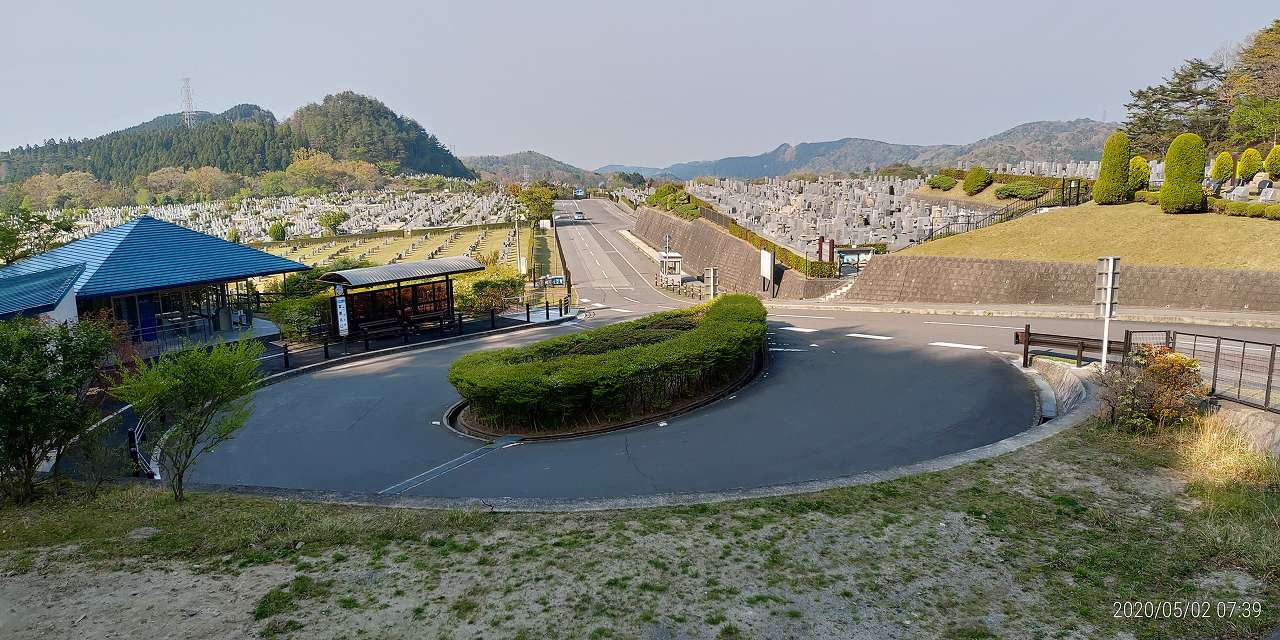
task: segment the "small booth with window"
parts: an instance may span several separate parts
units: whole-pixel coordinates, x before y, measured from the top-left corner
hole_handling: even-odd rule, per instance
[[[682,256],[680,253],[671,251],[663,251],[658,253],[659,278],[663,286],[679,286],[682,282]]]
[[[472,258],[460,256],[337,271],[324,274],[317,280],[334,285],[334,295],[330,300],[330,312],[334,322],[330,323],[330,334],[341,339],[352,334],[383,329],[435,324],[450,325],[454,319],[453,281],[450,276],[484,270],[485,266]]]

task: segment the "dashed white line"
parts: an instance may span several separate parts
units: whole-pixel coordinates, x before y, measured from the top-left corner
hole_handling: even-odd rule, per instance
[[[984,350],[986,347],[979,345],[973,345],[957,343],[943,342],[933,342],[928,345],[933,346],[964,349],[975,350]]]
[[[1007,329],[1021,329],[1022,327],[982,324],[965,323],[949,322],[925,321],[922,324],[973,327],[992,328]]]
[[[890,336],[875,335],[869,334],[851,333],[849,334],[844,334],[848,337],[875,340],[891,340],[894,338]]]
[[[769,348],[768,351],[773,352],[807,352],[807,349],[787,348]]]
[[[774,314],[769,314],[769,317],[794,318],[819,319],[835,319],[834,317],[826,316],[798,315]]]
[[[613,309],[609,309],[609,310],[621,313],[633,313],[633,311],[627,309],[617,308],[611,308]]]
[[[792,327],[782,327],[779,329],[790,331],[804,333],[809,333],[818,331],[819,330],[809,328],[797,327]]]

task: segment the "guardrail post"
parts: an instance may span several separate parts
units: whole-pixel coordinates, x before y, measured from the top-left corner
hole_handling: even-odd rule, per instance
[[[526,322],[531,322],[531,307],[530,303],[526,302],[525,304],[526,310]]]
[[[409,340],[409,333],[407,325],[401,325],[402,339],[402,344],[408,344]]]
[[[290,367],[289,360],[289,353],[288,342],[282,344],[283,354],[283,358],[284,368],[287,369]]]
[[[329,338],[327,332],[323,337],[323,353],[326,360],[330,358],[329,349]]]
[[[545,319],[549,320],[550,319],[549,308],[549,301],[544,299],[544,307]]]
[[[369,334],[368,330],[364,330],[364,339],[363,341],[364,345],[364,349],[367,353],[370,349],[370,343]]]
[[[1029,351],[1031,334],[1031,326],[1028,322],[1024,327],[1023,342],[1023,367],[1026,368],[1030,367],[1030,355]]]
[[[1271,346],[1266,387],[1264,394],[1264,400],[1263,404],[1264,408],[1270,408],[1270,404],[1271,392],[1274,374],[1277,349],[1277,345],[1273,344]]]
[[[1083,366],[1084,348],[1084,341],[1079,341],[1077,345],[1076,365],[1078,368]]]
[[[441,316],[438,321],[439,325],[438,326],[440,335],[442,338],[445,334],[445,322],[443,316]]]
[[[496,312],[494,309],[490,309],[490,319],[491,329],[496,327]]]

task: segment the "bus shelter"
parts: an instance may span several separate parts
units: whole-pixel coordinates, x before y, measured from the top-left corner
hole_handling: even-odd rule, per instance
[[[335,271],[323,275],[317,280],[334,285],[334,294],[330,301],[330,312],[335,321],[330,324],[330,335],[345,337],[353,333],[395,327],[415,326],[432,323],[452,323],[455,308],[452,276],[484,270],[484,265],[470,257],[459,256]]]

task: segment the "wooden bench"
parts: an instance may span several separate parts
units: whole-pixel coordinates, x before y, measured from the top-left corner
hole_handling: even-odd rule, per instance
[[[369,343],[371,339],[395,335],[402,336],[404,343],[408,343],[408,334],[406,328],[397,317],[388,319],[373,321],[362,323],[359,327],[363,337],[366,351],[369,350]]]

